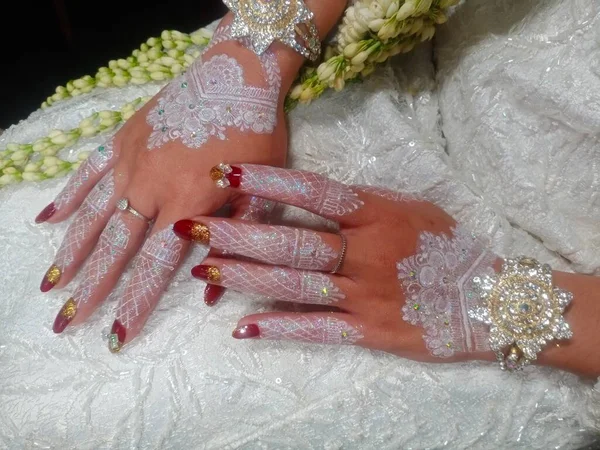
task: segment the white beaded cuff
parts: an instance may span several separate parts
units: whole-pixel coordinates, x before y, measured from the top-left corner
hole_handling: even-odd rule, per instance
[[[570,339],[573,334],[562,314],[573,298],[571,293],[554,286],[551,267],[528,257],[520,257],[505,260],[501,271],[498,275],[473,278],[481,304],[469,310],[469,316],[490,326],[490,334],[489,338],[490,348],[494,351],[502,369],[512,371],[521,369],[536,359],[537,355],[548,342],[555,339]]]
[[[321,53],[321,46],[318,31],[313,21],[313,14],[306,6],[302,0],[224,0],[225,5],[234,13],[234,19],[231,30],[233,37],[248,37],[251,43],[253,51],[259,55],[265,52],[273,42],[277,40],[292,48],[311,61],[316,61]]]

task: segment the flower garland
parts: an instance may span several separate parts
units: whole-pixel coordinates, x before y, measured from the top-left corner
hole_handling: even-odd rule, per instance
[[[377,66],[395,55],[411,51],[418,43],[433,39],[436,30],[435,26],[446,22],[449,9],[461,0],[357,0],[346,11],[335,38],[325,48],[323,62],[316,68],[308,65],[303,68],[285,99],[285,111],[289,112],[300,103],[308,104],[319,97],[329,88],[339,91],[343,90],[346,84],[369,76]],[[212,33],[204,28],[190,34],[167,30],[162,32],[160,38],[150,38],[127,58],[110,61],[107,67],[100,68],[94,77],[88,75],[56,88],[56,92],[42,104],[43,110],[62,100],[88,93],[97,87],[122,87],[127,85],[169,80],[182,73],[200,54],[212,37]],[[94,136],[113,129],[128,119],[152,97],[145,97],[124,105],[121,111],[101,111],[83,120],[76,129],[66,131],[56,130],[31,144],[8,144],[5,150],[0,151],[0,187],[23,181],[38,181],[65,175],[78,167],[87,156],[87,152],[79,152],[77,161],[69,162],[56,157],[59,151],[76,143],[80,138]]]

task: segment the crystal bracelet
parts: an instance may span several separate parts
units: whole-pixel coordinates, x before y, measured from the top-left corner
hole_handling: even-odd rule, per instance
[[[253,51],[259,55],[263,53],[277,40],[290,47],[311,61],[316,61],[321,55],[321,45],[317,28],[313,20],[314,15],[306,6],[302,0],[224,0],[225,5],[233,12],[234,16],[232,27],[232,36],[240,38],[249,37]]]
[[[478,305],[469,310],[469,316],[490,326],[489,345],[496,355],[502,370],[514,371],[519,370],[537,359],[537,355],[548,342],[555,339],[570,339],[573,334],[562,314],[573,298],[571,293],[554,286],[551,267],[531,258],[522,256],[514,259],[506,259],[499,274],[473,277],[473,281],[480,301]]]

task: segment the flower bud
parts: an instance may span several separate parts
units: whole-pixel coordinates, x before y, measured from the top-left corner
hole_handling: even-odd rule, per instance
[[[169,40],[163,40],[162,44],[165,49],[168,49],[175,48],[176,44],[173,41]]]
[[[441,11],[440,10],[435,18],[436,25],[437,24],[442,24],[447,22],[448,18],[446,14],[443,12]]]
[[[311,100],[314,96],[314,90],[310,87],[303,90],[299,98],[300,101],[304,101],[305,102]]]
[[[177,63],[171,67],[171,73],[175,74],[176,75],[184,72],[185,68],[181,64]]]
[[[317,70],[317,74],[319,79],[323,81],[325,81],[329,79],[335,72],[335,68],[333,64],[327,63],[324,63],[320,64]]]
[[[69,140],[68,136],[66,134],[62,133],[59,135],[53,136],[50,140],[52,143],[58,145],[62,145],[66,144]]]
[[[416,9],[415,0],[411,1],[412,0],[407,0],[398,11],[396,15],[396,20],[398,21],[402,21],[413,15]]]
[[[38,172],[41,165],[41,162],[29,162],[31,163],[26,164],[23,170],[24,170],[24,173],[27,173]]]
[[[13,174],[5,174],[0,177],[0,186],[6,186],[10,184],[14,184],[20,182],[22,178],[20,176]]]
[[[150,75],[151,78],[156,81],[161,81],[166,79],[167,78],[164,72],[152,72]]]
[[[41,181],[45,179],[45,177],[42,173],[36,172],[24,172],[22,175],[22,179],[26,181],[34,182]]]
[[[378,18],[370,22],[369,25],[370,30],[374,32],[379,32],[383,26],[386,22],[386,20],[382,18]]]
[[[396,36],[397,34],[397,23],[392,20],[385,23],[381,28],[377,34],[379,38],[383,41],[386,41]]]
[[[295,100],[299,99],[304,89],[304,88],[301,84],[296,86],[292,89],[292,90],[290,94],[290,98]]]
[[[166,40],[171,39],[171,34],[168,30],[164,30],[163,32],[162,30],[161,36],[160,34],[161,39]]]
[[[55,166],[47,167],[43,172],[43,174],[49,177],[54,177],[60,170],[59,166],[57,165],[53,165]]]
[[[89,137],[94,136],[97,132],[98,131],[96,127],[92,125],[90,126],[80,127],[81,136],[84,137]]]
[[[19,150],[11,154],[10,159],[15,162],[20,162],[25,161],[29,156],[30,154],[31,153],[25,150]]]
[[[6,150],[13,152],[20,150],[20,145],[16,143],[10,143],[6,145]]]
[[[351,59],[355,57],[360,51],[361,44],[357,43],[352,43],[347,46],[344,50],[344,55],[346,58]]]
[[[356,66],[361,64],[365,62],[369,56],[370,52],[366,51],[362,51],[351,60],[351,62],[352,66]]]
[[[339,76],[337,77],[336,77],[333,84],[333,88],[338,92],[343,90],[345,86],[345,81],[343,76]]]
[[[386,13],[386,17],[389,18],[393,17],[398,11],[400,6],[399,5],[399,0],[393,0],[387,9]]]
[[[154,47],[158,45],[159,44],[159,40],[153,36],[146,41],[147,46],[152,47]],[[150,50],[148,49],[149,50],[144,50],[146,51]]]
[[[5,167],[7,168],[3,169],[3,173],[6,174],[10,175],[17,174],[18,172],[18,170],[14,167]]]
[[[50,167],[58,165],[60,163],[60,159],[54,156],[47,156],[41,161],[43,161],[42,165],[45,167]]]

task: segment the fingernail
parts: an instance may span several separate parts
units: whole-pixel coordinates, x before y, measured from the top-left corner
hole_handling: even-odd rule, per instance
[[[225,292],[226,288],[218,285],[208,284],[205,288],[204,295],[204,301],[207,306],[214,306],[221,298]]]
[[[54,202],[52,202],[43,209],[38,215],[35,219],[35,223],[39,224],[40,223],[46,222],[48,220],[54,215],[56,211],[56,207]]]
[[[260,335],[260,331],[258,325],[254,324],[250,324],[248,325],[240,326],[233,331],[232,336],[236,339],[246,339],[258,337]]]
[[[60,280],[62,273],[60,269],[56,265],[52,265],[48,270],[45,275],[42,281],[40,286],[40,290],[44,293],[50,291]]]
[[[211,169],[210,174],[211,179],[215,182],[218,187],[223,188],[229,187],[238,188],[241,182],[242,172],[241,168],[236,166],[230,166],[230,165],[221,163]]]
[[[193,277],[212,282],[219,282],[221,279],[221,274],[219,268],[214,266],[204,265],[200,265],[192,268],[191,272]]]
[[[109,336],[109,344],[108,342],[109,350],[113,353],[118,353],[121,349],[124,343],[126,336],[126,328],[117,320],[115,320],[112,326],[111,332]]]
[[[54,333],[58,334],[62,333],[72,320],[75,316],[77,312],[77,307],[76,303],[73,298],[69,298],[66,303],[65,303],[56,317],[53,325],[53,329]]]
[[[210,239],[210,231],[207,225],[189,220],[180,220],[173,225],[173,230],[176,235],[182,239],[194,241],[205,245],[209,245]]]

